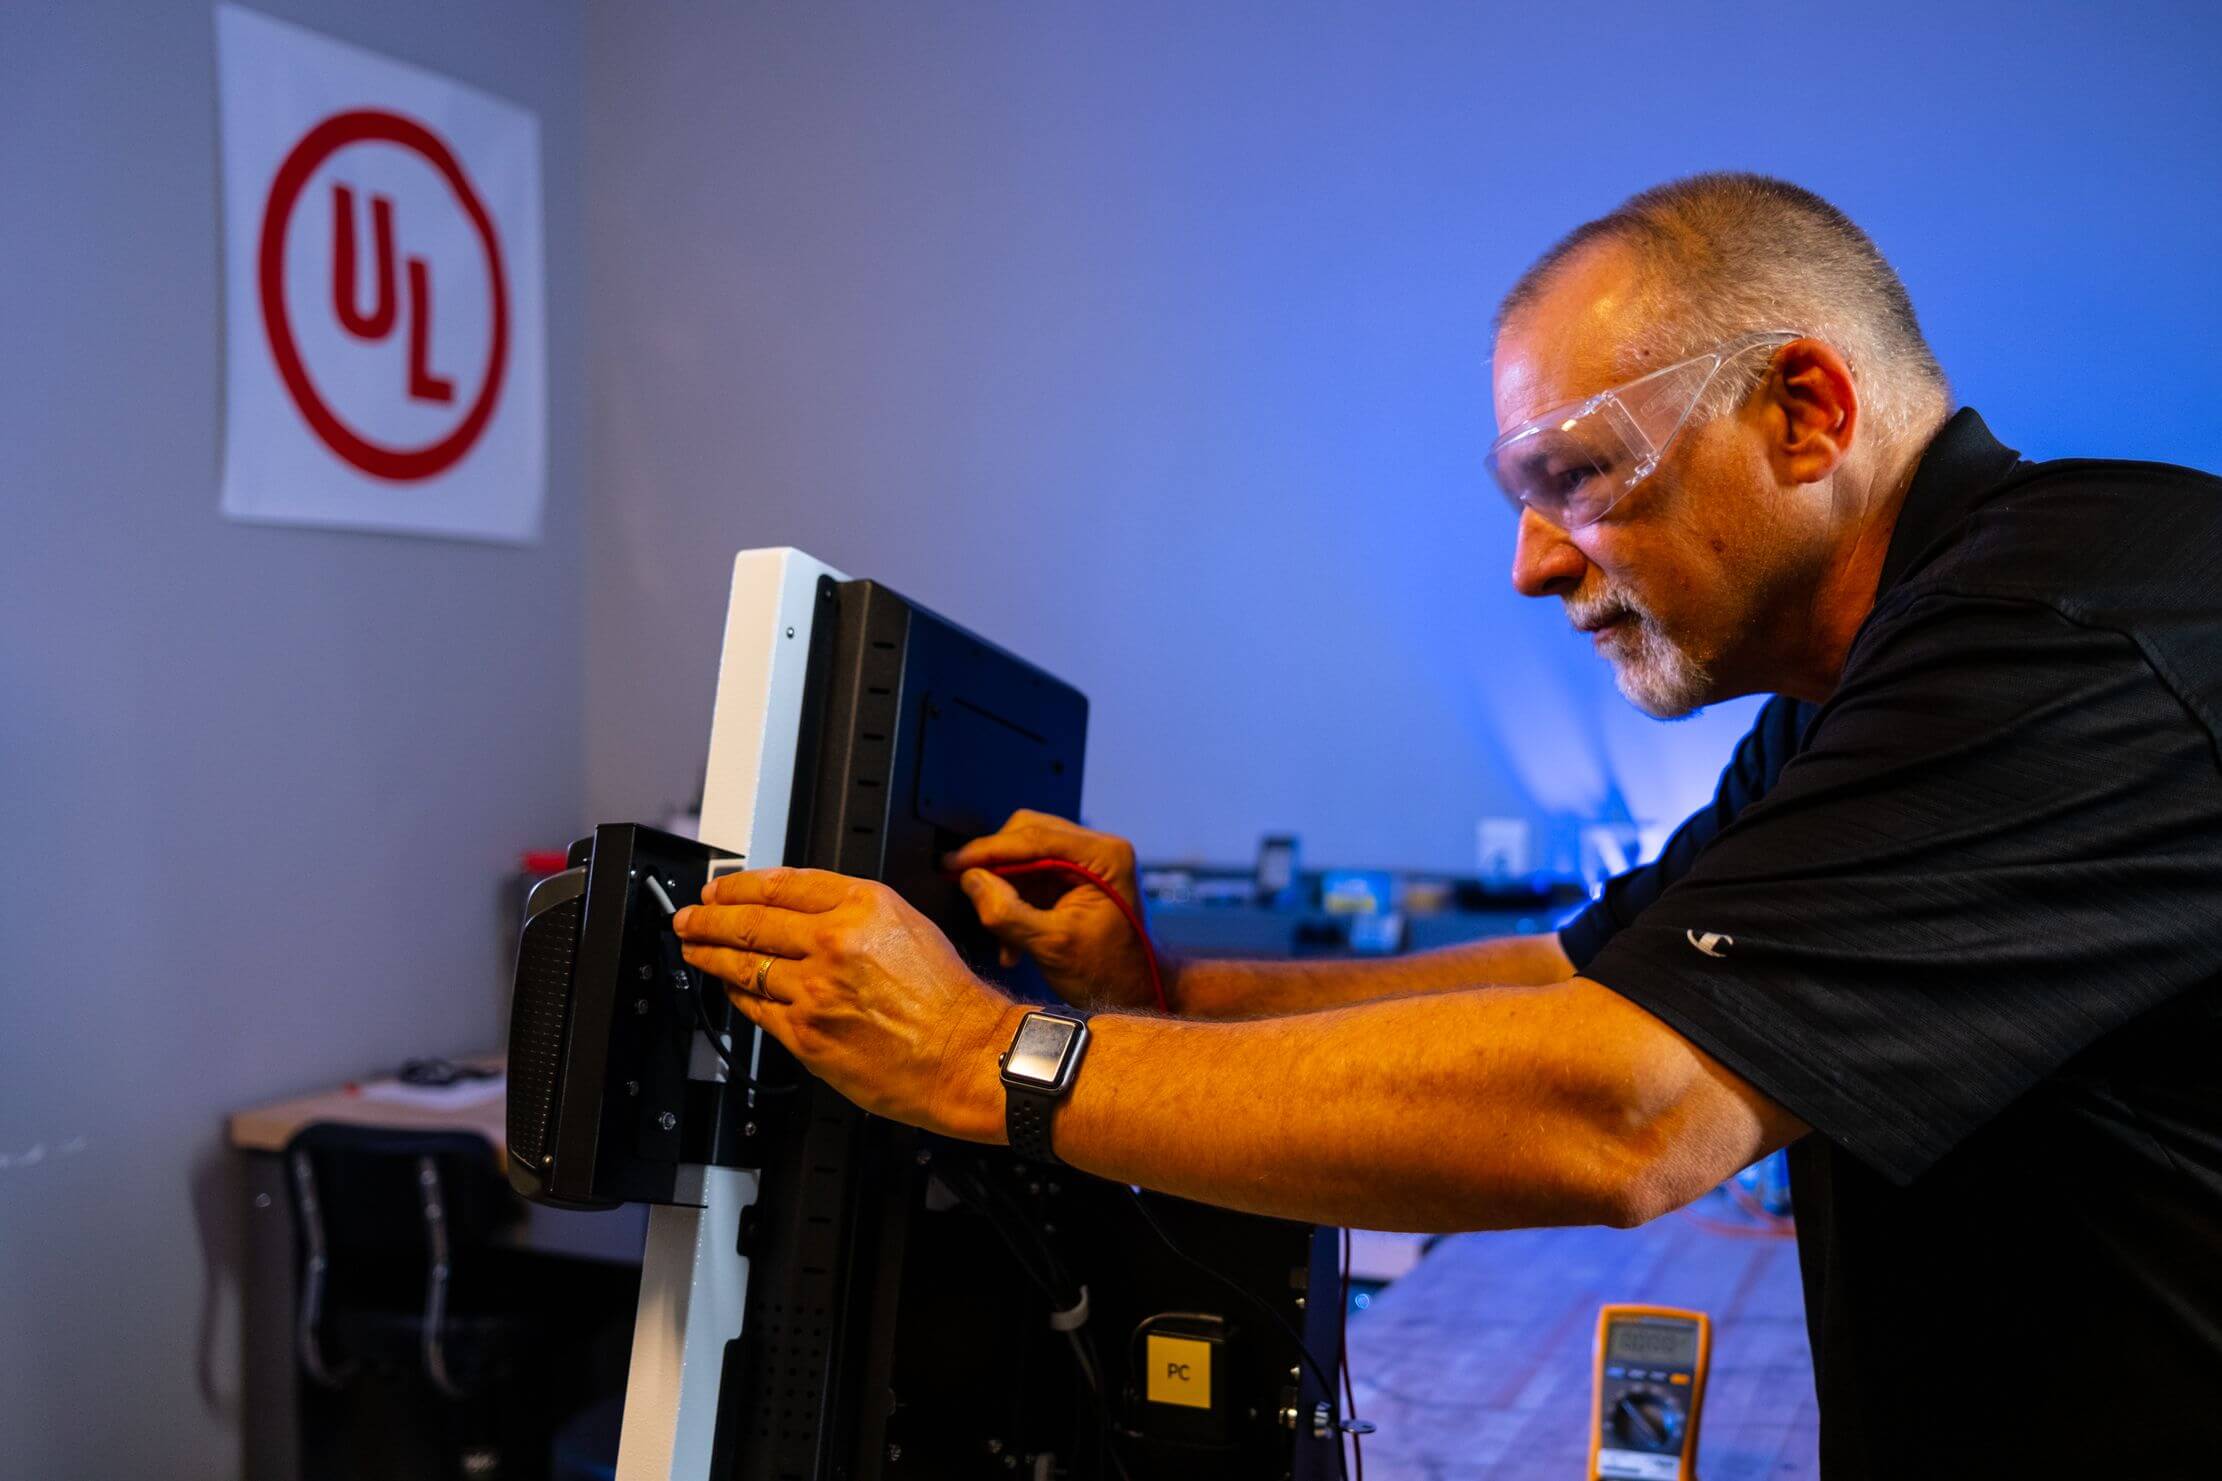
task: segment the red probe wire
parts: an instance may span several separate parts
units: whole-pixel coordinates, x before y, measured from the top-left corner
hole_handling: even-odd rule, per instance
[[[1050,873],[1067,874],[1093,887],[1109,899],[1126,921],[1144,952],[1148,979],[1159,1011],[1170,1014],[1169,1000],[1165,991],[1158,959],[1142,917],[1110,880],[1085,866],[1066,860],[1045,858],[1007,864],[979,866],[994,874],[1005,877]]]
[[[1170,1013],[1157,955],[1142,917],[1110,880],[1092,870],[1068,860],[1043,858],[1000,865],[975,866],[1004,877],[1051,873],[1065,874],[1091,886],[1108,898],[1129,925],[1144,953],[1148,977],[1159,1011]],[[1344,1419],[1354,1419],[1356,1406],[1347,1346],[1351,1244],[1350,1230],[1341,1231],[1342,1252],[1338,1318],[1338,1364],[1344,1392]],[[1362,1443],[1358,1433],[1348,1433],[1348,1439],[1357,1459],[1357,1481],[1363,1481]]]

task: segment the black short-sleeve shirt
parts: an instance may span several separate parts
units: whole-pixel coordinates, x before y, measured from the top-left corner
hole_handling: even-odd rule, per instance
[[[2222,481],[2172,466],[2099,461],[2023,462],[1963,409],[1926,450],[1893,536],[1876,601],[1825,704],[1770,700],[1724,772],[1716,798],[1675,833],[1657,862],[1619,877],[1560,936],[1577,968],[1668,1023],[1813,1127],[1791,1155],[1827,1477],[2222,1476],[2222,994]]]

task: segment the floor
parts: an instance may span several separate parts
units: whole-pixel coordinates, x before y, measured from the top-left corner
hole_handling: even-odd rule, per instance
[[[1379,1293],[1348,1329],[1358,1414],[1380,1428],[1363,1443],[1366,1481],[1567,1481],[1585,1474],[1592,1378],[1591,1349],[1598,1307],[1605,1302],[1638,1301],[1707,1311],[1715,1323],[1711,1378],[1701,1418],[1699,1470],[1705,1481],[1806,1481],[1817,1476],[1817,1419],[1794,1243],[1755,1232],[1724,1233],[1740,1216],[1717,1193],[1693,1210],[1635,1230],[1577,1229],[1462,1235],[1442,1240],[1407,1274]]]

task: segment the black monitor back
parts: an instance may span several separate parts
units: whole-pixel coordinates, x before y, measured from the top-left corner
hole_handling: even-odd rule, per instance
[[[1021,806],[1070,818],[1079,815],[1088,703],[1079,690],[866,579],[841,584],[825,578],[820,584],[786,860],[884,882],[948,932],[961,948],[990,946],[964,896],[939,862],[948,849],[999,828]]]
[[[941,927],[969,960],[992,975],[995,954],[966,898],[939,866],[943,853],[996,828],[1019,806],[1073,816],[1079,811],[1087,706],[1079,691],[868,580],[845,582],[819,582],[786,852],[786,862],[884,881]],[[729,1355],[712,1474],[761,1481],[816,1481],[881,1475],[910,1214],[922,1201],[931,1156],[914,1130],[869,1116],[807,1075],[767,1036],[758,1074],[768,1084],[796,1083],[799,1094],[764,1106],[782,1125],[766,1146],[762,1199],[744,1213],[740,1247],[752,1260],[743,1335]]]
[[[721,1481],[859,1481],[999,1475],[1051,1453],[1070,1481],[1110,1481],[1114,1445],[1139,1477],[1301,1478],[1331,1474],[1333,1449],[1283,1419],[1325,1399],[1267,1313],[1301,1330],[1313,1353],[1332,1355],[1331,1311],[1306,1308],[1306,1289],[1332,1289],[1330,1242],[1310,1227],[1156,1199],[1160,1220],[1219,1272],[1208,1276],[1157,1241],[1124,1188],[1062,1169],[1027,1169],[1003,1149],[956,1145],[866,1114],[807,1075],[767,1036],[758,1079],[799,1089],[762,1103],[763,1195],[743,1215],[739,1251],[751,1260],[743,1336],[729,1347],[711,1475]],[[886,882],[941,927],[980,973],[1020,996],[1047,996],[1032,968],[998,969],[994,942],[940,861],[950,848],[998,828],[1017,808],[1079,816],[1088,704],[1076,689],[870,581],[825,581],[818,596],[785,860]],[[1233,1304],[1223,1383],[1236,1430],[1207,1443],[1149,1438],[1147,1418],[1188,1420],[1134,1395],[1128,1339],[1153,1312],[1227,1309],[1230,1280],[1250,1296]],[[1090,1286],[1101,1371],[1093,1399],[1072,1380],[1079,1370],[1005,1246],[1013,1220],[1032,1222]]]

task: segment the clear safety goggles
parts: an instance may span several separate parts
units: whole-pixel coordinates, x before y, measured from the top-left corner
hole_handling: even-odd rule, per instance
[[[1725,366],[1754,350],[1778,347],[1804,336],[1798,331],[1778,330],[1750,333],[1629,382],[1552,409],[1501,434],[1491,446],[1487,461],[1493,479],[1515,506],[1530,508],[1559,529],[1570,532],[1595,523],[1613,508],[1627,492],[1653,472]]]

